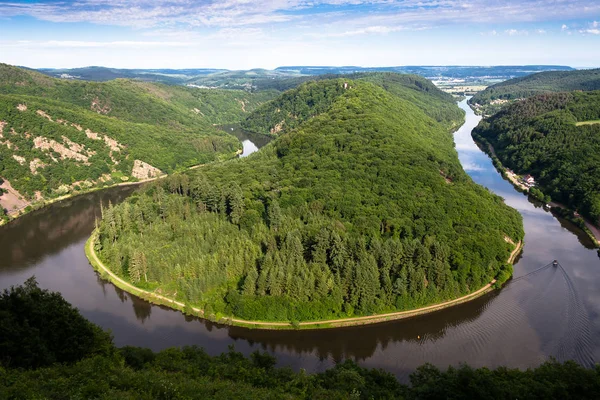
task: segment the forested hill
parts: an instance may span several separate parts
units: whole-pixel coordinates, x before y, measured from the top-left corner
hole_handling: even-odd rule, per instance
[[[212,124],[234,123],[244,118],[264,102],[276,96],[276,92],[270,91],[254,94],[239,90],[214,90],[176,86],[125,79],[117,79],[105,82],[78,81],[55,79],[34,71],[19,68],[0,63],[0,94],[26,95],[58,101],[81,107],[99,114],[113,117],[126,121],[140,123],[162,124],[174,127],[181,125],[197,125],[200,129]]]
[[[17,204],[22,205],[35,198],[55,197],[76,190],[155,176],[163,172],[171,172],[180,168],[230,157],[241,147],[238,140],[212,126],[216,124],[237,122],[265,101],[273,97],[268,92],[254,95],[243,91],[213,91],[132,81],[122,79],[106,82],[71,81],[55,79],[33,71],[0,64],[0,176],[9,182],[24,199]],[[14,204],[0,197],[3,206],[11,212]]]
[[[302,321],[403,310],[450,299],[480,288],[496,276],[502,281],[510,277],[511,267],[505,263],[515,243],[524,237],[520,215],[505,205],[500,197],[473,183],[460,166],[449,130],[413,103],[413,96],[424,104],[435,101],[435,96],[425,91],[413,91],[407,98],[364,80],[339,79],[310,83],[275,100],[275,104],[292,104],[295,110],[307,107],[296,126],[252,156],[209,166],[157,182],[119,206],[105,208],[96,247],[101,259],[121,278],[205,310],[205,317],[218,319],[231,315],[252,320]],[[258,120],[270,121],[262,109],[256,112]],[[311,94],[297,100],[290,94]],[[457,111],[457,124],[463,116]]]
[[[545,93],[562,92],[578,90],[583,91],[600,90],[600,69],[592,69],[588,70],[560,71],[553,71],[543,72],[509,80],[493,85],[478,93],[469,102],[486,115],[491,115],[500,109],[502,105],[517,99],[521,99],[536,95]]]
[[[304,83],[299,79],[284,80],[283,83],[289,82],[290,86],[301,85],[285,93],[274,101],[266,103],[245,119],[241,124],[245,129],[260,133],[273,135],[294,128],[310,118],[328,109],[332,102],[344,93],[344,84],[348,85],[348,80],[366,81],[376,84],[392,94],[411,102],[420,108],[423,112],[449,128],[453,128],[462,122],[463,112],[457,107],[452,96],[440,90],[428,80],[419,76],[393,73],[359,73],[332,78],[331,76],[309,78],[314,81]]]
[[[506,166],[513,169],[518,173],[533,175],[543,191],[555,200],[562,202],[578,210],[598,223],[600,214],[600,91],[563,93],[540,95],[513,104],[488,119],[482,121],[472,134],[478,140],[492,144],[500,161]]]

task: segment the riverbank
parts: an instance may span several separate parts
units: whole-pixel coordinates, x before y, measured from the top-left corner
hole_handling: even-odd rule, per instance
[[[389,321],[403,319],[436,311],[473,300],[491,291],[496,281],[495,279],[476,291],[456,299],[416,309],[368,316],[316,321],[299,322],[294,324],[286,322],[251,321],[232,317],[210,318],[218,323],[256,329],[278,330],[293,329],[318,329],[344,327],[379,323]],[[204,310],[192,307],[176,300],[151,292],[141,289],[135,286],[114,274],[98,257],[94,249],[94,245],[97,238],[97,231],[94,230],[85,245],[85,253],[90,263],[103,279],[107,280],[119,288],[154,304],[167,306],[188,314],[204,318]],[[508,263],[512,264],[523,247],[521,240],[515,246],[508,259]]]
[[[54,198],[39,201],[28,204],[28,207],[24,207],[12,215],[8,214],[9,220],[0,219],[0,226],[4,225],[32,211],[38,210],[60,201],[73,198],[82,195],[91,193],[97,191],[123,186],[128,186],[139,185],[167,177],[169,174],[163,174],[158,176],[136,181],[128,181],[100,187],[93,187],[86,190],[78,191]],[[242,153],[243,149],[238,149],[231,158],[226,159],[225,161],[236,158]],[[186,168],[186,170],[193,170],[201,167],[207,164],[198,164]]]
[[[529,188],[521,183],[516,175],[503,165],[499,158],[498,158],[492,145],[485,140],[479,137],[473,137],[473,139],[480,149],[481,149],[491,157],[494,165],[500,174],[504,177],[518,190],[528,195]],[[562,204],[554,201],[549,203],[553,207],[568,211],[573,215],[569,220],[577,225],[576,218],[580,218],[583,222],[584,226],[580,227],[595,244],[600,248],[600,229],[590,221],[583,217],[579,216],[575,217],[575,211]]]
[[[55,203],[65,200],[77,197],[78,196],[87,194],[98,191],[123,186],[128,186],[139,185],[169,176],[166,173],[157,177],[145,179],[140,181],[124,182],[106,186],[97,187],[93,187],[86,190],[78,191],[58,197],[45,200],[41,200],[31,203],[26,207],[19,210],[16,214],[10,215],[8,220],[0,220],[0,226],[11,222],[22,216],[27,214],[30,212],[41,209]]]

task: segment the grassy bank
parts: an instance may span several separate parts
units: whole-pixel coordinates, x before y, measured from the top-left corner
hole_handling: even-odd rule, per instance
[[[520,192],[531,195],[528,188],[521,183],[519,181],[514,173],[512,173],[504,166],[496,155],[493,147],[486,139],[478,136],[473,138],[480,149],[490,156],[493,164],[499,173],[506,179]],[[596,236],[590,227],[596,226],[591,222],[580,216],[575,216],[575,211],[563,205],[553,201],[551,202],[553,210],[558,212],[561,217],[573,223],[583,231],[595,243],[597,247],[600,247],[600,237]],[[533,196],[532,197],[539,201],[541,201]]]

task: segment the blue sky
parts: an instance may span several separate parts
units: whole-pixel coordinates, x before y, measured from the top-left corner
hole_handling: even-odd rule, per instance
[[[579,67],[600,67],[600,0],[343,0],[152,0],[48,0],[0,1],[0,62],[33,67],[74,67],[94,65],[127,68],[163,68],[210,67],[234,69],[263,68],[291,65],[356,65],[361,66],[558,64]]]

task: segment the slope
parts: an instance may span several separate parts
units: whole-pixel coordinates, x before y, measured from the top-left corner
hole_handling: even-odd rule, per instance
[[[457,297],[478,289],[510,267],[505,264],[512,249],[506,238],[519,241],[523,235],[519,214],[504,205],[501,198],[474,184],[461,168],[449,131],[408,100],[395,95],[370,82],[339,79],[309,83],[287,93],[274,102],[290,102],[297,111],[304,100],[309,118],[298,118],[298,124],[253,156],[170,177],[121,205],[105,209],[95,250],[112,271],[130,282],[205,310],[205,317],[230,315],[249,320],[299,321],[336,318],[408,309]],[[424,102],[432,95],[421,91]]]
[[[493,146],[498,157],[503,164],[519,173],[533,175],[544,193],[589,217],[598,224],[600,216],[600,144],[600,124],[584,122],[600,120],[600,91],[561,93],[535,96],[507,107],[488,119],[482,121],[473,132],[474,138],[481,142],[487,142]]]
[[[238,121],[269,98],[269,94],[254,95],[243,91],[212,91],[125,80],[121,79],[103,83],[54,79],[37,72],[0,64],[0,176],[11,184],[24,205],[76,191],[127,181],[138,180],[190,166],[232,157],[240,145],[237,139],[212,125]],[[8,212],[15,213],[13,201]]]
[[[589,70],[561,71],[551,71],[538,73],[523,77],[512,79],[490,86],[483,91],[477,94],[470,100],[470,104],[474,106],[477,111],[486,115],[491,115],[500,109],[502,105],[513,101],[519,99],[525,98],[539,94],[579,90],[583,91],[600,90],[600,69],[591,69]]]
[[[305,83],[300,79],[283,80],[295,86],[300,85],[297,90],[285,93],[276,100],[266,103],[245,119],[241,124],[244,129],[265,134],[276,134],[283,130],[289,130],[327,109],[336,98],[344,92],[344,86],[348,87],[348,80],[364,81],[373,83],[397,97],[401,97],[417,106],[426,114],[450,129],[456,128],[463,119],[463,113],[456,105],[452,96],[439,90],[428,80],[416,75],[405,75],[393,73],[360,73],[351,75],[333,76],[319,76],[312,78],[310,82]]]

